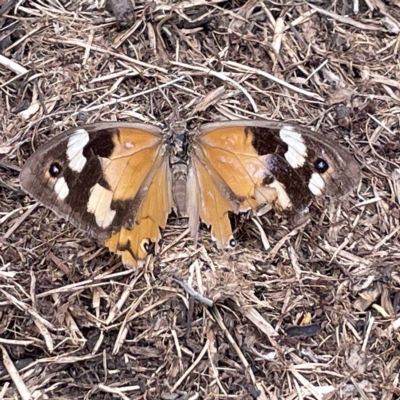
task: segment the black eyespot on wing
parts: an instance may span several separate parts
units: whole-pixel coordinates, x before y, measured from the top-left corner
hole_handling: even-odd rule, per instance
[[[146,254],[149,254],[154,251],[155,243],[154,243],[147,238],[146,238],[142,240],[141,245],[142,248]]]
[[[49,169],[49,173],[52,178],[56,178],[61,174],[62,170],[62,169],[61,165],[57,162],[54,162],[50,165]]]
[[[321,174],[325,173],[329,168],[329,164],[324,160],[320,158],[319,158],[314,162],[314,166],[317,172]]]
[[[236,246],[236,241],[232,238],[231,240],[230,238],[229,245],[232,249],[233,248]]]

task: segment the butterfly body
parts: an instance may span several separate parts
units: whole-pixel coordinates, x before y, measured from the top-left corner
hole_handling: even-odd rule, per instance
[[[124,264],[131,266],[140,265],[148,254],[151,243],[158,243],[161,237],[160,229],[165,228],[168,216],[174,208],[179,215],[188,217],[191,235],[196,238],[200,220],[211,227],[211,233],[220,248],[233,247],[234,241],[228,214],[252,210],[256,212],[267,203],[281,210],[290,210],[300,217],[307,214],[313,195],[342,196],[354,187],[360,179],[360,169],[354,158],[334,142],[307,129],[279,122],[263,121],[231,121],[202,125],[196,134],[189,134],[181,127],[165,136],[157,126],[135,123],[100,123],[72,129],[50,140],[29,159],[23,169],[20,178],[23,189],[55,212],[89,233],[122,257]]]
[[[190,156],[190,146],[191,144],[189,136],[186,131],[186,125],[182,123],[176,123],[169,137],[168,143],[170,152],[169,157],[169,163],[171,171],[172,181],[172,195],[175,208],[179,216],[187,216],[187,179],[189,170]]]

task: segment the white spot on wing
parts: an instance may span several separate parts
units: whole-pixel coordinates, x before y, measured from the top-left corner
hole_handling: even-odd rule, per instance
[[[288,209],[292,207],[292,205],[291,201],[286,192],[284,187],[281,183],[276,180],[275,180],[270,184],[268,186],[273,188],[276,190],[277,194],[277,200],[280,207],[284,210]]]
[[[104,229],[108,228],[111,224],[115,216],[116,212],[110,208],[113,196],[113,192],[103,187],[99,184],[95,184],[91,189],[91,193],[89,199],[87,207],[87,211],[95,215],[96,223],[100,228]]]
[[[307,152],[307,148],[300,133],[296,132],[294,127],[290,126],[283,126],[279,133],[280,137],[288,146],[288,150],[284,156],[287,161],[293,168],[297,168],[303,166],[306,160]]]
[[[67,184],[64,178],[63,177],[59,177],[61,178],[58,178],[54,186],[54,190],[56,193],[58,198],[62,200],[66,198],[67,197],[69,193],[69,189]]]
[[[310,190],[315,196],[319,196],[323,194],[324,186],[325,188],[325,183],[322,177],[317,173],[313,173],[309,182],[308,186]]]
[[[77,129],[73,135],[69,138],[67,150],[67,157],[69,161],[69,166],[73,171],[77,172],[81,172],[85,165],[87,160],[83,155],[83,150],[85,146],[89,141],[89,135],[87,131],[83,129]]]

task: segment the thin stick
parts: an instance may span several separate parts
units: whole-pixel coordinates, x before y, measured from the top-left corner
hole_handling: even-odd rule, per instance
[[[209,347],[209,339],[207,339],[206,343],[199,355],[193,363],[175,384],[171,389],[170,392],[172,393],[176,391],[176,390],[182,383],[186,378],[194,369],[201,360],[206,353]]]
[[[31,394],[20,375],[17,369],[10,358],[6,350],[3,346],[0,346],[2,353],[3,359],[3,363],[7,371],[14,383],[18,391],[21,396],[22,400],[31,400]]]
[[[264,71],[254,68],[243,65],[236,62],[231,61],[227,61],[222,64],[239,69],[246,72],[260,75],[290,89],[306,96],[311,97],[322,102],[325,101],[322,97],[315,93],[310,92],[299,88],[276,77]]]
[[[0,64],[18,74],[25,74],[30,71],[25,68],[12,60],[0,54]]]
[[[214,303],[213,302],[213,301],[203,296],[192,288],[189,284],[174,277],[171,278],[176,282],[190,295],[202,303],[209,307],[212,307]]]
[[[144,91],[128,96],[122,97],[118,99],[114,99],[107,102],[103,103],[102,104],[90,107],[90,105],[74,113],[73,115],[77,115],[81,113],[82,112],[86,112],[95,110],[103,108],[107,106],[119,103],[130,100],[136,97],[142,96],[168,86],[172,85],[177,82],[182,80],[186,77],[182,76],[166,83],[160,85]]]

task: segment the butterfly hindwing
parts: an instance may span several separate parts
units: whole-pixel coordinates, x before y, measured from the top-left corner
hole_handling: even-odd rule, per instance
[[[135,216],[135,223],[131,228],[123,227],[112,235],[104,244],[112,251],[122,256],[122,260],[125,265],[132,266],[140,265],[147,255],[152,244],[157,244],[161,237],[160,229],[165,228],[168,216],[172,208],[171,185],[170,171],[167,158],[164,158],[162,164],[157,168],[145,196],[141,202],[141,206]],[[130,177],[134,180],[134,174]]]
[[[228,212],[234,210],[238,210],[237,204],[235,204],[235,196],[229,188],[219,177],[217,172],[212,170],[200,162],[193,160],[190,173],[187,187],[189,193],[196,193],[194,201],[189,204],[197,201],[198,205],[194,207],[187,207],[189,211],[189,224],[192,236],[196,238],[198,226],[200,220],[211,228],[211,232],[212,236],[216,241],[219,248],[225,248],[230,247],[230,244],[233,239],[231,225]]]

